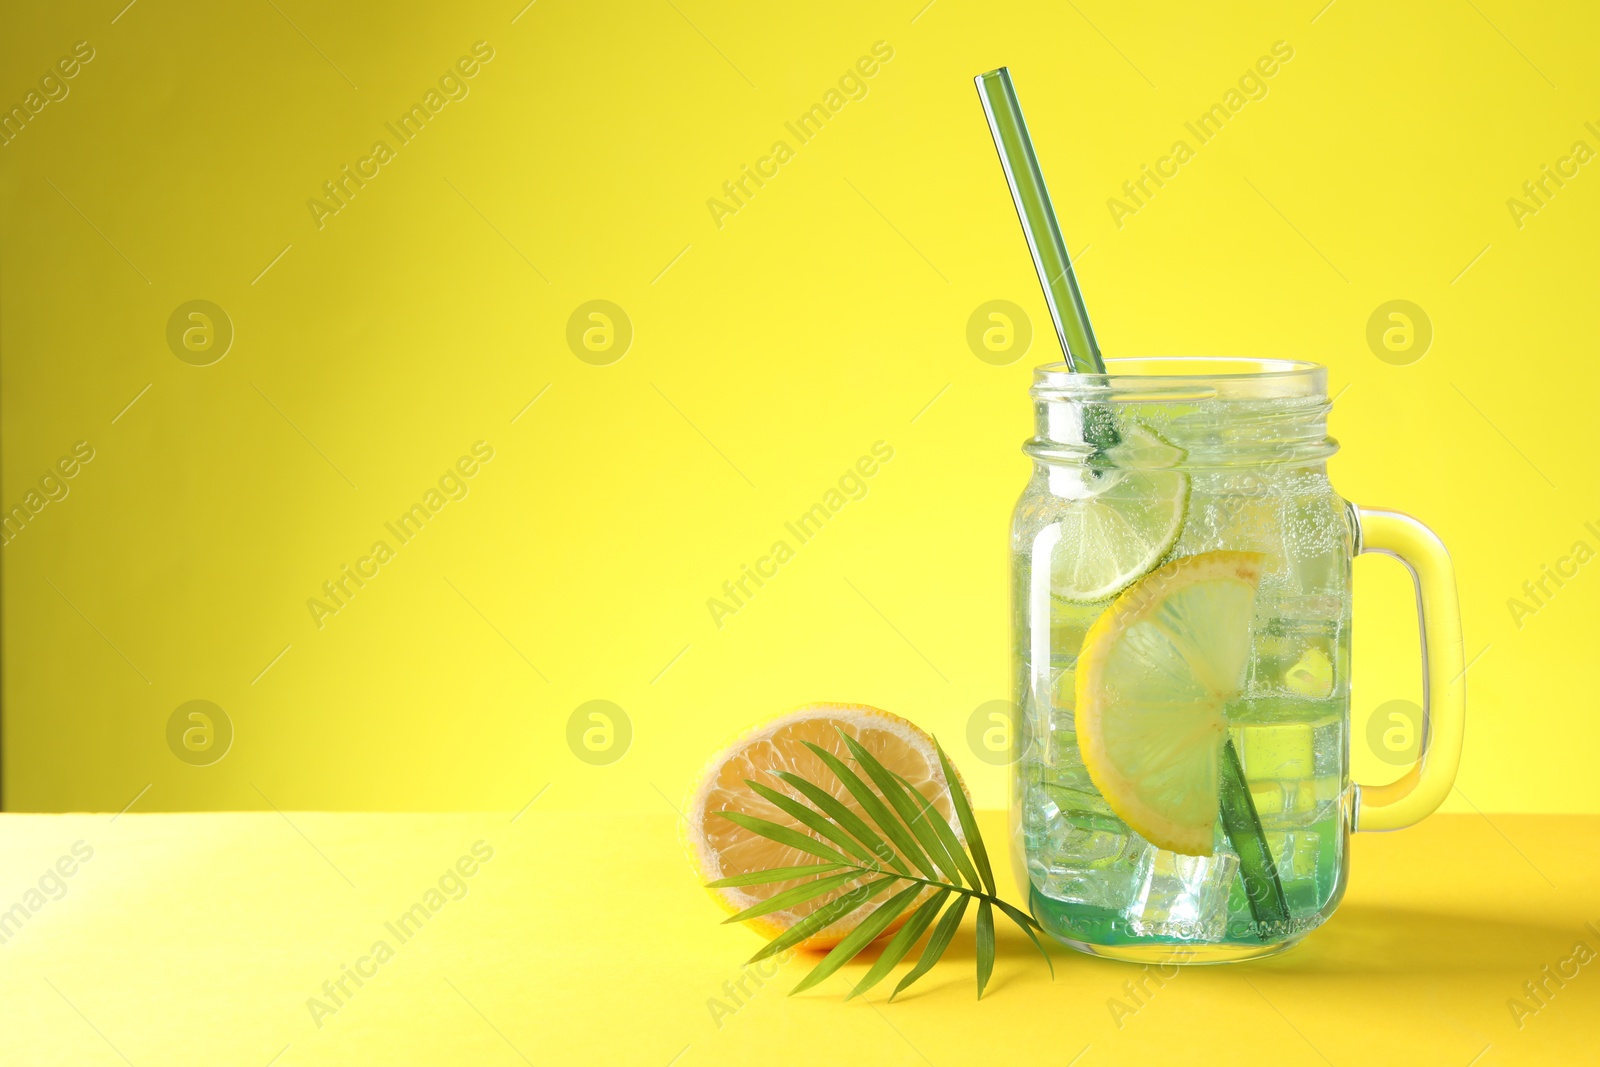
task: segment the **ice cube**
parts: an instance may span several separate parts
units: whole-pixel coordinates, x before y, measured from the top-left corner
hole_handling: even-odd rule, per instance
[[[1290,690],[1301,696],[1313,699],[1325,698],[1331,694],[1333,685],[1333,664],[1327,652],[1323,648],[1313,645],[1305,648],[1295,663],[1284,672],[1283,683]]]
[[[1348,533],[1343,517],[1343,505],[1321,475],[1302,475],[1288,480],[1284,486],[1278,523],[1288,570],[1289,585],[1303,594],[1328,593],[1339,594],[1343,588],[1347,556],[1341,550]]]
[[[1287,801],[1284,783],[1269,781],[1267,782],[1249,782],[1249,788],[1252,801],[1257,812],[1261,819],[1265,820],[1282,813],[1285,809]]]
[[[1108,601],[1085,604],[1057,601],[1052,604],[1051,615],[1051,664],[1055,667],[1069,669],[1075,667],[1086,632],[1104,611]]]
[[[1052,703],[1058,713],[1064,712],[1069,715],[1075,710],[1076,696],[1076,673],[1074,669],[1066,668],[1052,674]]]
[[[1052,841],[1057,847],[1030,852],[1028,863],[1032,882],[1040,893],[1057,900],[1119,912],[1129,907],[1142,883],[1143,855],[1152,848],[1135,835],[1113,833],[1105,830],[1085,829],[1063,823],[1061,834]]]
[[[1052,824],[1060,815],[1059,809],[1052,798],[1039,785],[1036,769],[1030,769],[1029,780],[1023,785],[1021,809],[1021,824],[1026,843],[1031,850],[1045,840]]]
[[[1023,813],[1030,879],[1039,892],[1054,899],[1120,911],[1128,905],[1140,875],[1140,857],[1146,845],[1117,820],[1089,811],[1063,811],[1053,790],[1037,787],[1029,789]]]
[[[1120,834],[1128,832],[1127,827],[1089,781],[1066,780],[1047,771],[1043,786],[1061,810],[1064,817],[1078,825],[1112,829]]]
[[[1040,757],[1045,765],[1053,769],[1079,767],[1081,763],[1073,715],[1069,712],[1058,712],[1052,715],[1048,725],[1048,732],[1041,747]]]
[[[1241,731],[1241,757],[1248,778],[1252,780],[1293,780],[1310,777],[1313,772],[1313,733],[1311,725],[1302,722],[1270,725],[1256,725]]]
[[[1238,868],[1238,857],[1228,853],[1219,853],[1210,857],[1188,856],[1151,848],[1141,863],[1142,883],[1129,910],[1133,931],[1140,936],[1213,941],[1222,939],[1226,933],[1229,891]]]
[[[1300,829],[1285,833],[1267,832],[1266,837],[1268,846],[1276,860],[1279,877],[1290,905],[1296,910],[1317,908],[1321,902],[1316,899],[1318,894],[1317,876],[1321,857],[1321,835],[1315,830]]]

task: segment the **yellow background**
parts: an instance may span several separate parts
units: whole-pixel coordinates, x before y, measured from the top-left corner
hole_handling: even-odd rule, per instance
[[[112,1],[8,7],[0,37],[0,103],[9,108],[82,39],[96,55],[0,154],[3,506],[9,510],[80,439],[96,456],[4,551],[4,805],[13,810],[287,808],[516,809],[547,785],[549,807],[667,810],[714,747],[751,721],[816,698],[868,702],[906,715],[946,739],[986,808],[1003,804],[1004,772],[967,755],[969,714],[1009,691],[1006,527],[1024,479],[1030,367],[1058,356],[970,79],[1001,63],[1011,66],[1106,354],[1237,354],[1310,358],[1332,368],[1335,483],[1349,499],[1412,511],[1442,534],[1458,565],[1471,674],[1458,810],[1597,811],[1593,670],[1600,564],[1589,564],[1519,629],[1506,603],[1600,521],[1593,462],[1595,241],[1600,214],[1600,164],[1591,163],[1519,230],[1505,202],[1600,124],[1595,15],[1576,4],[1532,10],[1501,2],[1245,4],[1223,14],[1180,5],[832,3],[786,9],[682,0],[623,4],[241,5]],[[1371,709],[1418,693],[1410,594],[1399,567],[1363,560],[1358,569],[1354,754],[1358,777],[1392,777],[1363,742]],[[715,627],[705,604],[880,439],[895,457],[744,609]],[[321,630],[305,604],[480,439],[495,458]],[[1116,226],[1105,204],[1280,40],[1295,56],[1138,214]],[[306,206],[481,39],[495,58],[322,229]],[[1020,303],[1036,327],[1032,352],[1004,368],[979,361],[965,344],[968,315],[993,298]],[[1367,347],[1367,317],[1397,297],[1424,307],[1436,336],[1420,362],[1392,367]],[[195,698],[224,708],[236,737],[219,763],[187,766],[167,748],[168,716]],[[215,365],[191,367],[167,347],[168,317],[195,298],[223,307],[236,337]],[[594,298],[624,307],[635,337],[621,361],[594,367],[567,347],[568,316]],[[596,698],[625,708],[634,736],[622,760],[592,767],[568,750],[568,716]],[[894,55],[808,145],[785,129],[880,40]],[[719,229],[705,202],[782,138],[796,157]]]

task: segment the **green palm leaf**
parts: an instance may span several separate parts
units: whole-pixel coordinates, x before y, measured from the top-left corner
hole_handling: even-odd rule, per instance
[[[769,943],[766,947],[750,958],[746,963],[755,963],[784,951],[858,908],[884,891],[896,879],[892,876],[876,880],[850,890],[819,908]]]
[[[950,803],[962,836],[940,812],[938,804],[884,764],[856,739],[840,731],[852,758],[865,774],[862,778],[839,756],[809,742],[805,742],[866,816],[857,813],[836,793],[787,770],[774,775],[799,794],[798,798],[749,779],[750,789],[795,822],[791,826],[731,810],[716,812],[746,830],[824,861],[735,875],[708,884],[709,889],[752,886],[806,878],[725,920],[731,923],[760,917],[833,895],[773,940],[747,962],[754,963],[784,952],[899,885],[897,893],[872,910],[790,992],[801,992],[819,984],[857,956],[915,904],[915,909],[845,999],[865,993],[884,979],[927,934],[920,957],[888,997],[892,1000],[924,975],[944,956],[970,905],[977,901],[977,985],[980,999],[992,975],[996,956],[995,908],[1023,929],[1053,971],[1053,961],[1038,935],[1043,929],[1024,911],[999,899],[991,865],[969,800],[946,753],[935,742]],[[931,888],[933,895],[918,906],[915,901]]]
[[[777,777],[800,792],[814,805],[825,814],[845,828],[854,838],[880,859],[893,867],[902,874],[909,874],[909,869],[896,851],[869,827],[864,820],[831,794],[803,778],[791,772],[777,772]]]
[[[1036,934],[1035,930],[1043,930],[1033,918],[1015,907],[995,898],[994,904],[1016,923],[1030,939],[1046,961],[1053,979],[1053,960]]]
[[[956,864],[970,886],[979,887],[980,878],[960,841],[955,835],[945,818],[931,801],[926,798],[902,776],[895,774],[895,778],[901,783],[913,804],[918,808],[917,821],[927,823],[938,838],[945,851]],[[957,791],[953,786],[949,791],[952,796]]]
[[[993,971],[995,956],[995,939],[993,913],[990,901],[984,899],[979,905],[976,928],[976,951],[978,998],[980,999]]]
[[[978,829],[976,819],[959,779],[942,747],[936,741],[935,746],[956,813],[984,886],[990,895],[997,895],[996,883],[984,843]]]
[[[791,990],[791,994],[801,992],[814,986],[827,978],[864,949],[886,929],[890,922],[905,910],[923,890],[922,885],[913,885],[894,896],[875,909],[867,918],[836,945],[822,961]]]
[[[961,894],[947,909],[929,939],[918,962],[896,987],[889,999],[893,999],[931,969],[948,947],[966,911],[970,897]]]
[[[958,885],[962,884],[962,877],[958,868],[926,821],[918,817],[918,808],[891,772],[854,738],[842,734],[847,747],[907,827],[911,830],[922,847],[946,876]]]
[[[844,786],[904,855],[930,879],[937,879],[939,874],[917,843],[916,839],[895,816],[883,800],[840,759],[832,753],[811,742],[806,742],[807,747],[824,762]]]
[[[866,992],[876,985],[901,961],[930,925],[952,892],[944,888],[920,906],[883,949],[877,960],[862,979],[846,996],[846,1000]]]
[[[777,911],[784,910],[829,891],[859,877],[859,870],[847,870],[842,873],[817,878],[776,894],[723,920],[725,924],[741,922]]]
[[[846,857],[811,837],[791,828],[736,811],[725,810],[715,813],[742,827],[760,835],[831,862],[849,864]]]
[[[705,888],[730,888],[772,883],[826,872],[837,869],[838,864],[834,863],[813,864],[763,870],[724,878],[706,884]]]
[[[746,779],[745,783],[759,795],[806,827],[812,830],[869,865],[877,866],[877,857],[826,817],[792,798],[758,782]]]

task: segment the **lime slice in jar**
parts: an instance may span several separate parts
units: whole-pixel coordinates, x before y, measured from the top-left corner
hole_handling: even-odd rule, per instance
[[[1116,595],[1155,567],[1177,541],[1185,521],[1189,489],[1189,477],[1165,466],[1181,460],[1183,452],[1140,423],[1125,421],[1120,424],[1121,441],[1107,453],[1112,460],[1129,466],[1098,472],[1085,494],[1057,502],[1061,535],[1052,555],[1051,588],[1056,598],[1088,605]]]

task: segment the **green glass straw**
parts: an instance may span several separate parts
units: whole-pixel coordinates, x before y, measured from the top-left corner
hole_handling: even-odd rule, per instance
[[[1001,66],[974,79],[1063,352],[1070,369],[1076,373],[1105,374],[1105,367],[1015,92],[1008,69]]]
[[[1002,67],[974,78],[1068,367],[1073,373],[1103,374],[1107,373],[1007,68]],[[1281,882],[1248,788],[1248,782],[1231,738],[1224,743],[1220,769],[1219,807],[1224,830],[1239,857],[1241,878],[1260,937],[1282,936],[1290,916]],[[1119,439],[1110,407],[1091,405],[1084,408],[1084,440],[1103,449],[1116,445]]]

